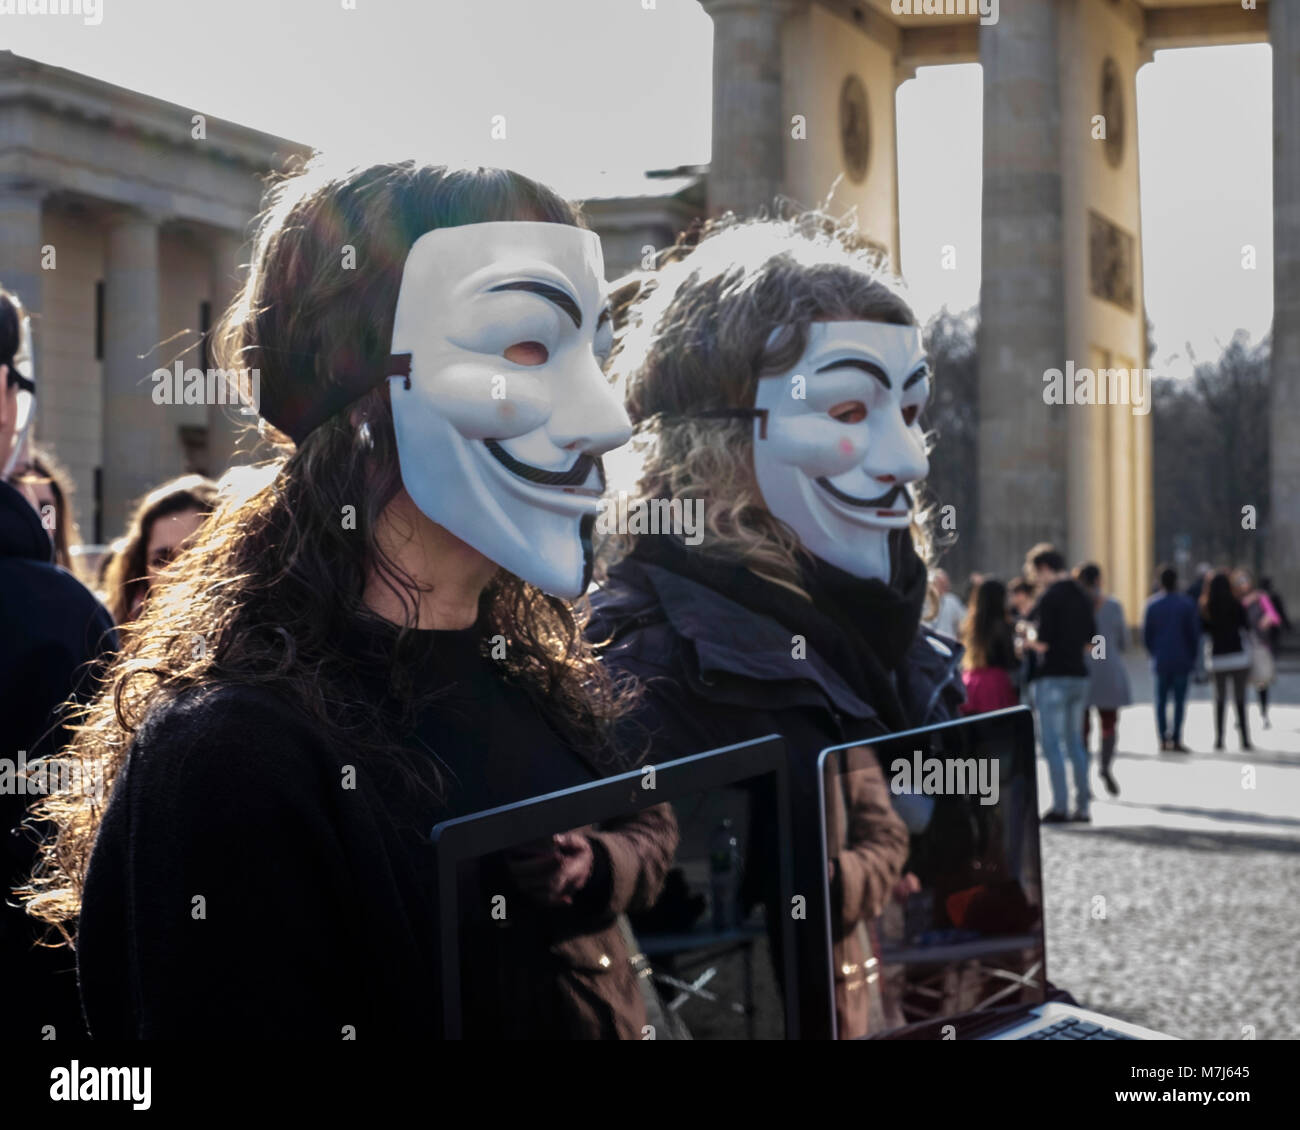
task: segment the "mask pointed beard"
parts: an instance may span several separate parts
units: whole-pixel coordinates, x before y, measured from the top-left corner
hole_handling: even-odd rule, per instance
[[[406,259],[394,323],[392,354],[410,356],[410,374],[389,382],[402,480],[415,505],[429,518],[517,577],[551,594],[571,599],[585,592],[592,570],[591,536],[605,483],[600,455],[630,439],[630,421],[601,370],[613,338],[604,301],[603,263],[596,234],[569,225],[520,221],[468,225],[431,231],[417,239]]]

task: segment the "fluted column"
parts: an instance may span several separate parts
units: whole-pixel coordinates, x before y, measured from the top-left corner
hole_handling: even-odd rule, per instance
[[[745,214],[763,206],[770,209],[784,185],[784,145],[788,123],[783,122],[781,50],[781,25],[795,6],[788,0],[700,0],[714,22],[712,155],[708,179],[709,210],[715,214],[728,210]]]
[[[1294,607],[1300,600],[1300,442],[1296,441],[1300,431],[1300,7],[1275,0],[1269,6],[1271,44],[1273,52],[1274,204],[1274,316],[1272,334],[1272,367],[1270,469],[1271,481],[1268,562],[1278,588]]]
[[[1068,510],[1065,414],[1044,404],[1042,374],[1065,363],[1065,308],[1057,6],[1055,0],[1020,0],[1013,17],[980,28],[980,45],[984,79],[983,234],[979,356],[979,470],[978,559],[983,569],[1006,576],[1018,572],[1025,550],[1037,540],[1052,540],[1065,548]],[[958,518],[959,527],[970,531],[972,523]]]
[[[151,373],[163,363],[156,349],[159,337],[159,311],[158,218],[133,211],[123,211],[110,218],[106,235],[103,368],[103,530],[106,540],[121,534],[129,508],[135,499],[159,483],[176,461],[177,438],[171,431],[168,409],[153,402]]]

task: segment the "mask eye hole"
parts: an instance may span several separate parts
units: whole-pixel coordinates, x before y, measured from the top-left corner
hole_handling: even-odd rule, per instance
[[[916,422],[920,412],[920,406],[914,405],[903,408],[902,413],[905,424],[910,427]]]
[[[840,403],[832,407],[827,414],[842,423],[851,424],[859,423],[867,417],[868,409],[861,400],[853,400]]]
[[[549,353],[547,349],[542,343],[534,341],[526,341],[511,345],[503,352],[503,356],[514,363],[526,366],[539,366],[545,364],[549,359]]]

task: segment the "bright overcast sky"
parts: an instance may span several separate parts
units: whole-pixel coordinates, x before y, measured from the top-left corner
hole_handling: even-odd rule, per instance
[[[711,114],[711,23],[695,0],[659,0],[649,12],[636,0],[355,0],[356,10],[343,9],[343,0],[227,0],[188,4],[167,0],[103,0],[102,24],[87,27],[75,17],[0,16],[0,47],[246,125],[356,157],[406,155],[511,165],[577,197],[624,190],[644,169],[708,161]],[[1187,342],[1200,358],[1212,358],[1238,327],[1262,337],[1272,319],[1270,50],[1263,45],[1160,52],[1139,74],[1139,135],[1147,310],[1154,323],[1160,371],[1185,374]],[[926,68],[899,89],[903,270],[922,314],[974,305],[979,290],[980,67]],[[918,251],[945,244],[958,248],[957,270],[941,270],[936,256]],[[1257,270],[1242,270],[1242,246],[1258,248]],[[505,115],[507,139],[490,138],[493,115]]]

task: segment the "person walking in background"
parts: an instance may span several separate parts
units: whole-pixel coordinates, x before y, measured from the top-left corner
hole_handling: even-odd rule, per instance
[[[1270,642],[1275,655],[1281,645],[1282,635],[1291,631],[1292,627],[1282,594],[1274,589],[1271,577],[1261,577],[1258,588],[1269,598],[1280,621],[1279,625],[1270,632]]]
[[[963,619],[966,614],[966,609],[959,598],[952,592],[950,578],[944,569],[934,569],[932,576],[932,583],[939,603],[933,619],[924,621],[925,626],[941,635],[954,640],[959,638]]]
[[[155,578],[169,563],[215,509],[218,493],[216,483],[200,475],[186,475],[168,482],[156,488],[139,501],[129,522],[121,547],[115,550],[104,579],[106,601],[115,621],[120,625],[136,619]]]
[[[1205,664],[1214,681],[1215,751],[1224,750],[1223,729],[1227,688],[1231,682],[1242,751],[1253,749],[1249,737],[1245,698],[1251,663],[1250,630],[1245,608],[1233,593],[1228,575],[1224,572],[1215,572],[1210,577],[1200,600],[1200,618],[1205,630],[1206,646]]]
[[[1044,754],[1048,762],[1053,800],[1052,809],[1042,817],[1044,823],[1090,822],[1090,792],[1087,749],[1081,736],[1091,680],[1084,659],[1097,631],[1092,601],[1066,572],[1065,558],[1054,547],[1039,548],[1030,563],[1042,592],[1030,616],[1036,627],[1036,638],[1027,644],[1039,653],[1039,669],[1035,697],[1040,723]],[[1067,761],[1072,765],[1076,799],[1075,810],[1070,814],[1065,766]]]
[[[1015,649],[1019,660],[1019,665],[1013,677],[1021,700],[1032,707],[1033,682],[1037,674],[1037,651],[1025,645],[1032,632],[1032,625],[1028,619],[1036,599],[1037,592],[1033,583],[1023,576],[1013,582],[1009,590],[1009,601],[1013,625]]]
[[[960,711],[966,715],[983,713],[1016,705],[1019,697],[1011,675],[1020,664],[1015,652],[1015,634],[1007,613],[1007,594],[1005,585],[996,578],[984,578],[971,592],[968,610],[961,627],[961,640],[965,647],[962,675],[967,697]]]
[[[1195,602],[1186,594],[1178,591],[1177,572],[1171,565],[1162,565],[1159,572],[1160,591],[1148,600],[1143,615],[1143,641],[1154,669],[1156,688],[1156,719],[1162,752],[1189,753],[1181,741],[1189,679],[1196,666],[1200,627]],[[1168,717],[1168,703],[1173,698],[1172,726]]]
[[[1075,578],[1091,599],[1101,646],[1090,651],[1086,662],[1090,673],[1089,700],[1085,709],[1082,736],[1086,749],[1089,745],[1091,712],[1095,708],[1101,724],[1100,773],[1108,792],[1113,796],[1120,794],[1112,771],[1117,741],[1118,711],[1132,702],[1131,688],[1124,660],[1130,642],[1125,614],[1119,600],[1103,592],[1101,568],[1094,563],[1086,563],[1075,570]]]
[[[1281,628],[1281,619],[1272,601],[1267,594],[1255,586],[1251,572],[1239,567],[1232,576],[1233,590],[1245,609],[1251,632],[1251,656],[1250,683],[1256,688],[1262,717],[1263,728],[1267,729],[1271,726],[1268,715],[1269,690],[1276,676],[1273,647],[1274,633]]]

